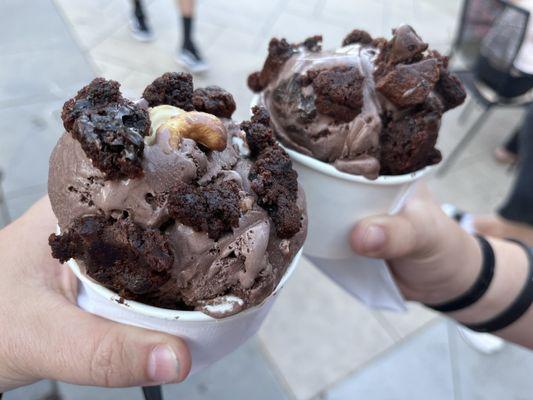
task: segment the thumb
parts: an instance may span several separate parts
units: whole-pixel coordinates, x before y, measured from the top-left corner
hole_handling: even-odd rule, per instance
[[[355,252],[361,255],[374,258],[378,258],[390,260],[400,258],[420,252],[424,246],[424,240],[420,240],[419,235],[410,219],[401,214],[390,216],[380,216],[367,218],[362,220],[357,224],[352,232],[350,239],[351,245]]]
[[[28,348],[24,355],[27,367],[34,371],[36,377],[54,379],[78,384],[110,387],[143,386],[182,381],[188,375],[191,364],[190,354],[184,342],[177,337],[157,332],[115,323],[85,312],[65,302],[60,307],[60,311],[54,318],[44,317],[42,325],[32,333],[38,335],[31,341],[38,346],[24,346]],[[47,340],[38,340],[44,331],[48,335]]]

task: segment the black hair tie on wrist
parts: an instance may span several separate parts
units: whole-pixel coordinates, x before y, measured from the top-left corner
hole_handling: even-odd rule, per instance
[[[480,332],[493,332],[498,331],[512,324],[522,317],[528,310],[533,302],[533,251],[523,243],[514,239],[506,239],[521,246],[525,251],[528,257],[528,273],[526,282],[521,292],[512,304],[505,310],[495,317],[485,322],[474,324],[465,324],[466,327],[472,330]]]
[[[482,252],[482,265],[480,273],[475,282],[467,292],[447,302],[435,305],[425,305],[428,307],[440,312],[451,312],[463,309],[477,302],[486,292],[494,276],[495,262],[495,256],[491,245],[485,238],[479,235],[476,235]]]

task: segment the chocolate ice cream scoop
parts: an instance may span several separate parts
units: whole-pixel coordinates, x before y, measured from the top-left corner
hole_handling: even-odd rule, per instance
[[[380,175],[394,175],[410,173],[440,161],[440,152],[435,148],[441,118],[444,112],[461,104],[466,96],[459,80],[449,73],[447,58],[429,48],[410,26],[403,25],[393,31],[393,39],[373,38],[365,31],[354,30],[343,39],[342,47],[333,51],[322,51],[320,36],[314,36],[298,44],[290,44],[285,40],[272,39],[269,45],[268,55],[261,71],[250,74],[247,85],[255,92],[260,93],[259,103],[269,110],[277,139],[284,145],[301,153],[332,164],[339,170],[373,179]]]
[[[288,155],[273,141],[268,114],[257,108],[253,119],[243,124],[244,130],[230,119],[235,104],[230,94],[219,87],[197,89],[194,102],[192,81],[187,74],[165,74],[144,90],[147,98],[134,103],[121,97],[117,82],[96,79],[65,104],[63,115],[66,130],[50,156],[49,195],[62,234],[49,237],[53,255],[62,262],[74,257],[89,276],[126,298],[165,308],[203,311],[217,317],[226,316],[260,303],[272,293],[305,239],[307,228],[304,194],[298,184]],[[240,152],[249,147],[245,129],[261,133],[256,139],[269,143],[259,150]]]

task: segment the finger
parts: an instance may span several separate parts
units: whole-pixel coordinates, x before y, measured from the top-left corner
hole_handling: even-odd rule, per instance
[[[85,312],[63,301],[53,318],[44,317],[40,328],[46,332],[46,339],[42,338],[44,331],[32,333],[39,336],[32,339],[33,346],[27,346],[29,350],[22,353],[27,360],[26,367],[33,370],[36,378],[49,378],[78,384],[111,387],[142,386],[182,381],[188,375],[191,364],[190,354],[184,342],[177,337],[157,332],[115,323]]]
[[[401,258],[418,252],[424,244],[420,239],[416,229],[411,221],[400,213],[399,215],[370,217],[359,222],[353,230],[350,238],[352,247],[356,253],[369,257],[387,259],[387,260]]]

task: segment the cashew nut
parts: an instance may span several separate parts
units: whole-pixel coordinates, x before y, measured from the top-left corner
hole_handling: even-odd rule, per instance
[[[225,126],[219,118],[207,113],[195,111],[187,112],[175,107],[163,105],[155,107],[150,110],[150,114],[152,125],[152,134],[156,135],[160,130],[167,129],[170,134],[169,144],[177,149],[180,143],[182,138],[189,138],[201,144],[211,150],[222,151],[226,148],[227,140],[227,132]]]

